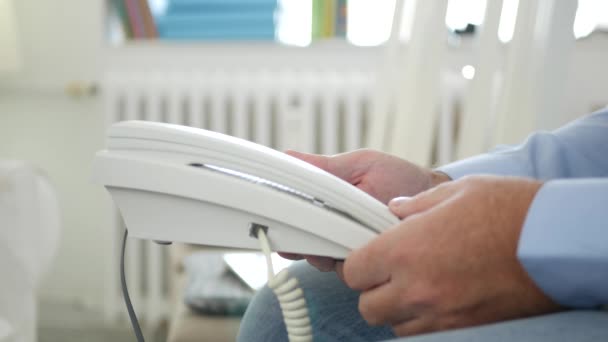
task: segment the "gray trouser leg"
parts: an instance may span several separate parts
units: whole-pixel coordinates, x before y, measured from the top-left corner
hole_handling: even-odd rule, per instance
[[[526,342],[583,342],[608,341],[608,311],[569,311],[554,314],[510,321],[475,327],[417,336],[395,339],[390,341],[425,342]]]
[[[573,342],[608,341],[608,311],[571,311],[525,319],[516,320],[482,326],[403,338],[396,338],[389,326],[369,327],[357,310],[359,296],[358,292],[351,290],[332,272],[323,273],[316,270],[305,262],[298,262],[290,268],[290,273],[298,279],[306,297],[314,335],[314,342],[329,342],[338,341],[361,342],[385,340],[404,342],[533,342]],[[288,341],[281,310],[273,292],[266,287],[258,293],[248,308],[241,324],[238,340],[246,342]]]

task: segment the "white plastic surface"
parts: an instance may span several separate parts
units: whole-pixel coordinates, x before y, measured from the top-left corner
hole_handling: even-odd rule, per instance
[[[116,124],[109,130],[108,150],[99,152],[94,160],[93,179],[108,188],[121,212],[131,236],[148,239],[185,242],[232,247],[257,249],[257,241],[249,236],[250,223],[264,224],[270,228],[268,236],[277,251],[322,255],[344,258],[350,250],[362,246],[384,229],[388,229],[398,221],[383,204],[349,184],[313,166],[274,150],[239,139],[203,130],[173,125],[133,121]],[[192,163],[209,164],[253,175],[311,195],[348,214],[344,215],[315,204],[293,195],[255,182],[208,169],[188,165]]]
[[[104,182],[121,212],[131,236],[153,240],[174,241],[241,248],[257,249],[257,240],[249,236],[250,224],[257,223],[270,227],[269,237],[278,251],[345,257],[349,250],[360,246],[377,234],[350,220],[288,194],[238,178],[190,166],[142,159],[124,154],[120,156],[112,155],[97,155],[96,166],[102,168],[106,178]]]
[[[277,182],[319,198],[342,210],[350,213],[380,233],[398,222],[397,218],[391,214],[387,207],[372,197],[348,183],[320,169],[298,159],[259,144],[223,134],[196,128],[154,122],[134,121],[128,121],[115,124],[108,131],[108,151],[133,150],[141,150],[169,152],[187,155],[190,161],[210,164],[242,172]]]

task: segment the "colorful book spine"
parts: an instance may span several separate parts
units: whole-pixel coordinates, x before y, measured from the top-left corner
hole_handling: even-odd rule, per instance
[[[133,38],[133,32],[132,32],[125,4],[123,0],[112,0],[111,4],[121,24],[122,30],[124,33],[124,37],[129,38]]]
[[[337,0],[336,3],[336,13],[335,11],[336,18],[334,22],[335,24],[334,32],[336,37],[346,37],[347,31],[347,10],[348,12],[347,4],[347,0]]]
[[[317,39],[322,38],[323,26],[324,9],[323,2],[325,0],[313,0],[312,3],[312,32],[311,32],[313,41]]]
[[[157,28],[153,17],[151,11],[148,0],[139,0],[139,8],[143,21],[145,36],[147,38],[158,38],[158,33]]]
[[[345,37],[347,32],[347,0],[313,0],[312,17],[312,39],[323,39],[337,37]]]
[[[156,17],[156,26],[160,37],[166,39],[201,40],[273,40],[275,36],[275,15],[277,4],[277,0],[171,0],[168,8],[163,14]]]
[[[322,38],[329,38],[334,37],[335,33],[334,30],[335,26],[334,21],[336,17],[335,15],[336,7],[336,0],[323,0],[324,9],[323,18],[322,23],[323,21]]]
[[[159,17],[157,21],[158,29],[160,37],[170,39],[206,39],[221,40],[223,37],[230,40],[240,39],[270,40],[274,39],[275,25],[273,20],[274,16],[273,12],[267,11],[244,11],[246,12],[206,13],[206,12],[191,14],[172,14]]]
[[[198,11],[205,11],[210,12],[238,10],[250,10],[254,9],[261,10],[267,10],[274,11],[277,6],[277,0],[169,0],[166,8],[167,13],[192,13]]]
[[[129,19],[131,29],[133,33],[133,37],[137,39],[146,37],[145,26],[143,17],[139,7],[139,0],[124,0],[127,12]]]

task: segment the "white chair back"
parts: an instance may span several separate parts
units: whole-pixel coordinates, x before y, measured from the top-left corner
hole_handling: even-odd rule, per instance
[[[512,41],[505,43],[501,42],[498,35],[504,5],[515,0],[487,0],[484,23],[473,36],[474,56],[476,70],[474,79],[466,85],[461,99],[463,112],[456,118],[456,108],[446,111],[454,102],[453,96],[462,92],[452,87],[461,87],[462,83],[454,81],[454,77],[447,75],[449,62],[446,52],[449,33],[444,22],[448,1],[397,0],[391,35],[386,47],[385,62],[381,65],[372,106],[372,121],[367,145],[399,156],[422,165],[430,166],[432,162],[443,162],[480,153],[497,144],[519,142],[534,130],[551,127],[562,117],[564,82],[574,44],[573,25],[577,7],[577,0],[519,0]],[[409,34],[403,35],[404,26],[409,26]],[[454,127],[459,127],[459,135],[454,135]]]

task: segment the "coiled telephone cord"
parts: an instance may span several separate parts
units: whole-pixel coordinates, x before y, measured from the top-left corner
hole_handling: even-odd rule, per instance
[[[284,269],[275,276],[271,258],[271,252],[270,245],[265,232],[262,228],[257,231],[257,236],[260,242],[261,248],[266,258],[268,274],[268,285],[274,292],[279,302],[288,336],[290,342],[308,342],[312,341],[312,329],[305,299],[304,294],[296,278],[290,276],[287,269]]]

